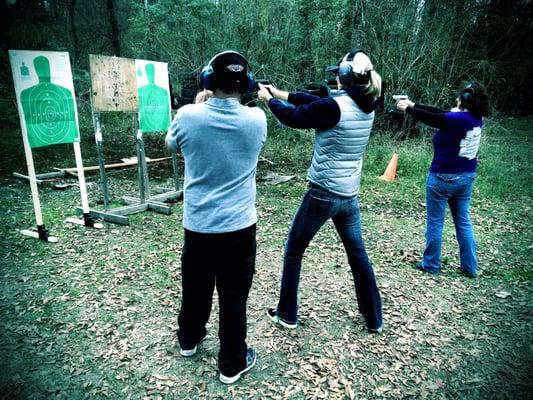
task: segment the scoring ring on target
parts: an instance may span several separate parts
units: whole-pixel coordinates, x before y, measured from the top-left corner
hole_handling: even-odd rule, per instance
[[[155,88],[150,88],[146,93],[146,97],[144,107],[144,112],[146,119],[149,124],[153,126],[157,126],[165,121],[168,105],[163,96],[167,93],[162,93],[162,91]]]
[[[32,123],[31,129],[37,138],[44,143],[52,143],[60,141],[66,137],[69,133],[69,109],[64,99],[65,95],[62,91],[55,87],[46,87],[38,86],[29,92],[30,116]]]

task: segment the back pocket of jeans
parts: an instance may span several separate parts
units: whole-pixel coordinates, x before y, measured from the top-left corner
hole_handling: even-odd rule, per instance
[[[316,216],[324,216],[328,214],[332,206],[332,200],[326,198],[322,198],[319,194],[315,194],[311,192],[310,194],[309,211],[310,214]]]
[[[439,180],[450,183],[450,182],[454,182],[458,180],[462,176],[455,174],[437,173],[436,176],[437,176]]]

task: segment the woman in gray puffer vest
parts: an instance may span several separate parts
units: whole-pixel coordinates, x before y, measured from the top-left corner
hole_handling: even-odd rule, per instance
[[[368,258],[363,242],[358,197],[364,152],[368,142],[374,118],[374,114],[381,92],[381,77],[374,71],[370,60],[364,51],[355,50],[343,56],[338,65],[327,69],[336,74],[339,90],[324,98],[305,93],[296,92],[290,93],[280,90],[271,85],[261,85],[257,96],[265,102],[279,121],[292,128],[316,129],[313,157],[307,176],[309,187],[295,216],[286,242],[280,296],[277,308],[267,309],[268,316],[275,322],[287,328],[297,328],[298,289],[303,255],[311,240],[326,221],[331,218],[345,248],[354,280],[358,307],[365,320],[369,332],[381,333],[383,324],[380,296],[372,266]]]

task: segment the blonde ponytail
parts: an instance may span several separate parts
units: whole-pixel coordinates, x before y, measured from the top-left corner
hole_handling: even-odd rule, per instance
[[[366,87],[366,93],[371,95],[376,98],[380,97],[381,93],[382,81],[381,77],[377,72],[372,69],[372,70],[368,71],[370,72],[370,78],[368,83]]]

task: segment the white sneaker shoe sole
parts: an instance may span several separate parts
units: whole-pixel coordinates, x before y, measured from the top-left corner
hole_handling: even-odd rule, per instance
[[[198,349],[198,345],[206,339],[207,335],[205,336],[204,336],[194,348],[188,350],[182,349],[180,347],[180,352],[181,356],[186,357],[190,357],[196,354],[196,353]]]
[[[186,357],[190,357],[196,354],[198,346],[196,346],[192,349],[188,350],[180,349],[180,352],[181,356]]]
[[[286,322],[281,319],[276,315],[272,316],[269,312],[269,310],[267,310],[267,315],[273,322],[278,324],[288,329],[295,329],[297,328],[297,324],[290,324]]]
[[[225,384],[231,384],[239,380],[242,374],[247,372],[252,369],[255,365],[257,360],[257,356],[255,356],[253,361],[251,365],[248,366],[244,369],[234,376],[230,377],[228,377],[220,373],[219,378],[220,381]]]

